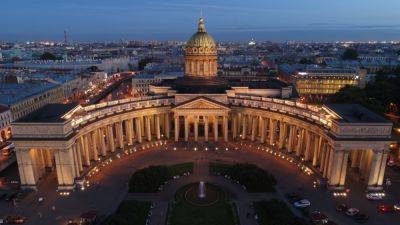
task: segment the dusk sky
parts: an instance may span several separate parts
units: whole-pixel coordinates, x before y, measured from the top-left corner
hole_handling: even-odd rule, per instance
[[[206,20],[206,26],[209,32],[219,41],[228,40],[247,40],[253,37],[257,40],[269,40],[274,41],[297,40],[319,41],[330,40],[400,40],[400,0],[394,0],[247,0],[141,0],[1,0],[0,15],[0,40],[17,40],[21,41],[42,39],[61,40],[63,36],[63,31],[67,30],[70,39],[74,41],[93,41],[131,39],[185,40],[194,32],[201,7]]]

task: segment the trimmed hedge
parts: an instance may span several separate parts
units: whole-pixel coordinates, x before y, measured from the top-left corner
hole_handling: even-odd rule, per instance
[[[144,193],[150,193],[157,192],[160,186],[164,184],[167,181],[178,175],[180,176],[187,172],[192,173],[193,171],[193,163],[186,163],[178,164],[170,166],[150,166],[146,168],[136,171],[131,177],[129,181],[129,192]]]
[[[143,202],[132,200],[128,200],[130,201],[122,201],[117,210],[114,214],[109,216],[102,224],[103,225],[145,225],[148,214],[150,210],[151,204],[150,202]]]
[[[210,163],[210,170],[212,174],[226,176],[230,179],[236,181],[245,186],[248,192],[275,192],[275,186],[277,182],[274,176],[266,171],[254,165],[250,164],[235,164],[233,165],[217,163]]]
[[[295,216],[288,206],[283,201],[276,199],[272,199],[267,201],[266,200],[254,203],[255,209],[258,216],[258,220],[260,225],[308,225],[310,224],[303,219]]]

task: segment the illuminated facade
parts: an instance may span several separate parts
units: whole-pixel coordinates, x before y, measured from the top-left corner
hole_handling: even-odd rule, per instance
[[[21,183],[25,187],[36,188],[39,178],[45,176],[46,167],[56,167],[59,189],[73,189],[76,180],[81,180],[87,172],[100,162],[119,152],[131,149],[139,149],[155,141],[159,144],[169,142],[211,142],[222,143],[242,141],[254,142],[309,162],[322,177],[327,179],[331,189],[341,189],[345,187],[346,173],[349,168],[357,168],[368,189],[381,189],[383,182],[391,137],[392,124],[384,119],[357,105],[331,105],[318,107],[280,98],[268,97],[268,94],[258,95],[256,93],[268,93],[268,90],[257,90],[247,87],[230,87],[216,78],[213,63],[216,55],[207,53],[202,55],[202,60],[198,60],[199,55],[192,57],[191,52],[185,51],[186,72],[185,76],[174,83],[163,83],[150,89],[153,95],[139,98],[132,98],[85,106],[61,105],[48,105],[32,114],[13,123],[14,139]],[[192,43],[203,43],[204,34],[189,41],[186,50],[193,47]],[[202,18],[199,23],[199,32],[204,24]],[[224,91],[220,93],[220,87],[227,87]],[[206,39],[207,46],[211,43],[210,39]]]

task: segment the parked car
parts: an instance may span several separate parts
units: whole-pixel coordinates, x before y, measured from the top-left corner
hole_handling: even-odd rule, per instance
[[[356,222],[360,223],[364,223],[369,220],[369,216],[367,214],[361,213],[357,213],[354,217],[354,218],[356,221]]]
[[[12,192],[8,193],[5,197],[5,201],[9,202],[13,200],[15,198],[16,198],[18,193],[16,192]]]
[[[93,210],[91,211],[89,211],[81,214],[80,219],[80,224],[83,225],[91,225],[95,224],[97,217],[97,212]]]
[[[310,201],[306,199],[302,199],[302,200],[295,202],[292,204],[297,208],[305,208],[310,206],[311,205]]]
[[[354,216],[359,213],[359,210],[356,208],[350,208],[346,211],[346,215],[353,217]]]
[[[310,218],[313,224],[326,224],[328,221],[328,217],[324,214],[318,211],[315,211],[310,214]]]
[[[378,208],[379,211],[383,213],[391,212],[395,211],[394,206],[392,205],[379,205]]]
[[[370,200],[382,200],[384,198],[384,194],[380,193],[367,193],[366,196],[367,199]]]
[[[0,193],[0,200],[6,197],[7,194],[5,193]]]
[[[394,210],[396,211],[400,211],[400,203],[394,205]]]
[[[24,223],[27,219],[26,217],[15,215],[10,215],[6,217],[6,220],[7,224],[20,224]]]
[[[341,212],[346,212],[349,208],[349,206],[348,205],[343,203],[344,204],[337,205],[336,207],[336,211]]]

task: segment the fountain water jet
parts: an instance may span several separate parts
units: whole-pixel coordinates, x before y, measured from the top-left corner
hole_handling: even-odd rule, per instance
[[[204,198],[206,197],[205,188],[205,183],[204,181],[200,181],[199,184],[199,188],[198,197],[200,198]]]

